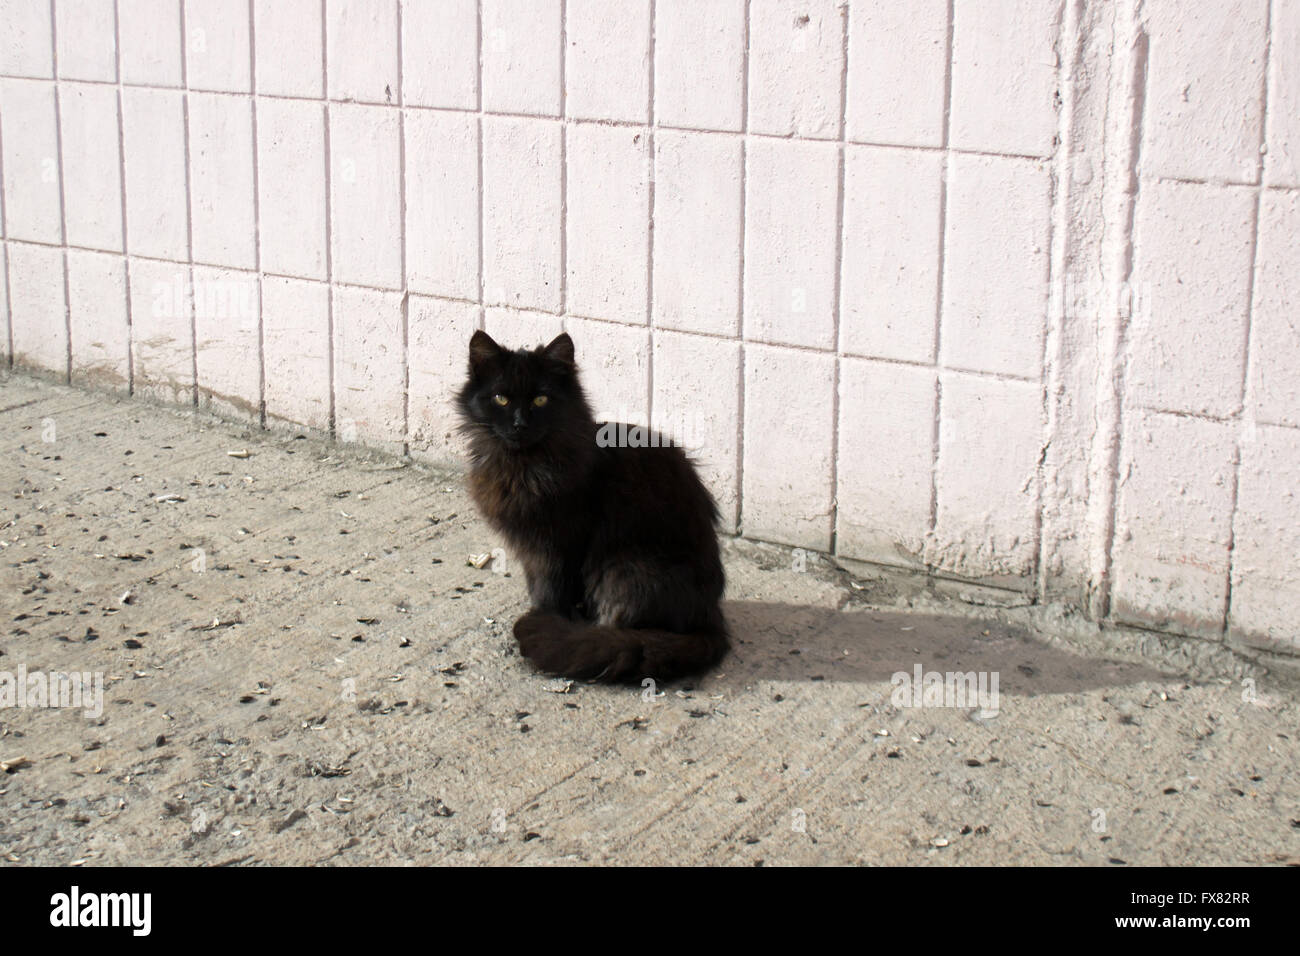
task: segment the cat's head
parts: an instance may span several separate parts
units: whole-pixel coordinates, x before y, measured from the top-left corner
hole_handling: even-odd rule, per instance
[[[549,344],[532,350],[510,350],[502,347],[483,331],[476,331],[470,340],[468,380],[458,396],[467,431],[478,436],[488,437],[509,451],[532,448],[556,432],[586,431],[590,417],[576,371],[573,342],[567,334],[561,334]]]

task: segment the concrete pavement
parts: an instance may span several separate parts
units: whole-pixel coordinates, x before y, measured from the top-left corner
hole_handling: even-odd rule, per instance
[[[689,683],[619,689],[538,677],[515,653],[509,625],[526,608],[523,582],[504,553],[478,568],[501,544],[475,514],[458,476],[292,432],[267,433],[203,416],[10,376],[1,386],[0,677],[74,671],[102,677],[102,709],[11,706],[0,717],[0,858],[12,864],[550,863],[683,864],[1137,864],[1276,863],[1300,860],[1300,785],[1295,768],[1300,726],[1294,672],[1286,660],[1245,659],[1216,644],[1096,626],[995,593],[862,567],[849,572],[772,545],[726,541],[734,651],[716,672]],[[934,672],[998,676],[997,708],[973,701],[898,699],[893,675]]]

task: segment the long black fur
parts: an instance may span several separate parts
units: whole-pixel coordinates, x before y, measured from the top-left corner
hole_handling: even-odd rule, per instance
[[[523,656],[544,672],[576,678],[616,681],[665,680],[706,669],[723,657],[729,644],[720,602],[725,584],[716,531],[718,509],[683,450],[644,430],[647,447],[603,447],[575,367],[573,343],[566,333],[537,350],[507,351],[480,330],[470,340],[469,378],[457,397],[471,458],[469,488],[478,508],[514,551],[525,571],[532,609],[517,621],[513,630]]]

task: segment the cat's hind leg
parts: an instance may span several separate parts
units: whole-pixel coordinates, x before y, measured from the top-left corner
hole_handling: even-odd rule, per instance
[[[660,628],[681,632],[693,630],[703,625],[707,619],[705,602],[690,566],[683,564],[670,564],[644,559],[634,559],[609,563],[588,576],[587,598],[589,615],[597,623],[613,627],[640,628]]]
[[[523,562],[530,600],[533,609],[574,617],[581,616],[582,589],[579,580],[576,563],[557,553],[543,552],[526,556]]]
[[[619,632],[577,621],[553,612],[534,608],[515,622],[514,633],[521,655],[542,672],[580,679],[622,678],[639,672],[642,650],[639,642]]]
[[[708,588],[700,586],[690,566],[666,564],[640,559],[608,563],[588,577],[587,602],[592,621],[575,620],[548,609],[536,608],[517,620],[514,631],[522,655],[540,670],[573,678],[637,682],[647,677],[665,679],[701,670],[720,660],[727,647],[726,625]]]

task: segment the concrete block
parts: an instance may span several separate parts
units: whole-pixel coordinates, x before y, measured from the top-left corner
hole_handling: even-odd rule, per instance
[[[539,120],[491,117],[482,121],[483,151],[483,279],[485,302],[558,312],[561,307],[561,132],[558,124]]]
[[[601,0],[567,0],[566,17],[565,114],[570,117],[640,123],[648,122],[650,115],[650,88],[651,0],[626,0],[615,5]]]
[[[407,283],[412,291],[472,300],[479,299],[479,196],[478,127],[476,118],[469,114],[409,110],[405,115]]]
[[[344,442],[358,442],[394,453],[401,451],[404,442],[405,364],[401,293],[342,287],[334,289],[333,315],[334,345],[335,433]]]
[[[515,349],[523,348],[532,349],[550,342],[564,331],[562,317],[553,314],[496,307],[489,307],[484,312],[484,330],[504,347]]]
[[[841,297],[840,341],[843,351],[861,355],[928,363],[935,358],[936,313],[938,308],[943,154],[851,145],[846,151]]]
[[[459,419],[454,397],[465,381],[468,359],[468,342],[478,325],[478,305],[413,295],[410,299],[408,317],[409,341],[409,443],[412,456],[442,464],[455,463],[464,460],[463,441],[458,432]]]
[[[53,49],[51,14],[52,4],[45,0],[0,0],[0,21],[4,26],[5,36],[0,48],[0,75],[45,78],[53,78]]]
[[[1057,124],[1059,44],[1061,5],[1027,0],[1005,0],[995,4],[955,4],[952,49],[952,92],[950,142],[955,148],[1044,157],[1053,153]]]
[[[834,452],[833,421],[835,365],[834,355],[749,344],[745,351],[745,389],[742,529],[746,536],[822,551],[830,548],[834,491],[830,479]]]
[[[116,88],[106,86],[65,82],[61,85],[60,110],[64,180],[64,210],[68,243],[95,249],[121,251],[123,247],[121,168],[118,134],[118,104]]]
[[[397,0],[326,0],[326,16],[328,95],[331,100],[377,104],[396,104],[400,102],[400,66],[398,54],[399,33]]]
[[[1295,558],[1300,549],[1300,430],[1262,426],[1242,444],[1237,508],[1233,521],[1233,568],[1229,636],[1251,645],[1277,652],[1294,654],[1300,647],[1300,627],[1295,610],[1300,604],[1300,583],[1295,574]]]
[[[482,108],[490,112],[560,116],[562,97],[562,5],[560,0],[481,0],[482,86]]]
[[[8,365],[10,358],[10,345],[9,340],[10,318],[8,284],[8,263],[7,244],[0,241],[0,312],[4,317],[3,333],[0,337],[0,362]]]
[[[192,90],[235,92],[249,92],[252,87],[252,55],[248,0],[185,0],[186,54],[187,86]]]
[[[1050,175],[1044,166],[1034,161],[993,157],[952,155],[949,160],[948,207],[946,219],[941,356],[944,366],[1034,378],[1040,376],[1049,294]]]
[[[251,269],[257,266],[253,130],[252,100],[213,94],[191,93],[189,97],[190,145],[190,175],[193,259],[197,262]]]
[[[655,333],[653,347],[653,400],[652,427],[682,447],[696,463],[705,485],[713,495],[722,517],[721,526],[725,532],[735,532],[739,505],[739,428],[741,392],[741,369],[740,342],[662,331]]]
[[[193,302],[195,329],[195,353],[199,406],[222,416],[259,421],[261,413],[260,293],[257,273],[195,266],[193,270]]]
[[[1300,366],[1300,243],[1300,197],[1296,193],[1266,192],[1261,197],[1252,312],[1250,376],[1247,400],[1252,415],[1263,421],[1300,427],[1300,383],[1295,372]],[[1231,367],[1224,367],[1221,374],[1230,379]]]
[[[795,8],[783,0],[750,0],[749,112],[748,127],[751,132],[818,139],[837,139],[842,129],[842,78],[844,70],[845,10],[833,0],[812,0]]]
[[[743,87],[745,70],[746,15],[744,0],[712,0],[707,4],[695,0],[655,0],[655,116],[660,125],[712,130],[739,131],[744,127]]]
[[[1144,6],[1146,30],[1150,38],[1140,170],[1146,175],[1253,183],[1259,178],[1268,0],[1243,0],[1230,4],[1216,4],[1203,10],[1172,0],[1153,0]]]
[[[1131,400],[1155,408],[1227,417],[1240,408],[1245,325],[1248,320],[1250,257],[1255,196],[1247,189],[1168,183],[1148,183],[1139,194],[1134,225],[1136,249],[1132,282],[1134,303],[1128,331],[1129,349],[1128,387]]]
[[[264,275],[262,282],[263,349],[265,370],[265,402],[268,424],[275,420],[298,423],[323,431],[329,428],[331,407],[330,328],[330,296],[327,284]]]
[[[648,328],[570,317],[567,321],[567,330],[575,342],[576,361],[587,396],[598,421],[610,421],[649,425],[649,398],[650,336]]]
[[[968,577],[1023,578],[1033,573],[1037,552],[1038,466],[1044,440],[1041,387],[1036,383],[992,379],[948,371],[941,376],[940,443],[936,474],[937,522],[928,561],[938,568]]]
[[[64,255],[61,249],[9,241],[8,248],[9,311],[12,337],[14,365],[48,373],[61,380],[68,375],[68,350],[67,311],[64,290]]]
[[[733,336],[738,333],[740,320],[742,221],[742,143],[735,137],[705,133],[659,130],[655,134],[655,157],[653,307],[656,326]]]
[[[1268,82],[1267,103],[1268,107],[1266,153],[1264,160],[1264,182],[1271,186],[1300,187],[1300,68],[1295,51],[1300,50],[1300,3],[1295,0],[1274,0],[1272,7],[1271,55]]]
[[[403,103],[410,105],[471,110],[476,109],[478,96],[478,16],[476,0],[445,0],[433,3],[422,0],[403,0],[401,6]]]
[[[59,156],[54,87],[52,83],[27,80],[3,79],[0,83],[0,138],[3,148],[5,233],[7,237],[53,244],[62,243],[62,217],[59,186]]]
[[[335,105],[330,110],[330,140],[331,230],[333,277],[336,281],[394,289],[402,287],[402,227],[399,138],[399,119],[397,111],[369,106]]]
[[[826,349],[835,348],[834,307],[839,156],[834,145],[799,141],[750,140],[747,155],[744,301],[746,338]]]
[[[319,0],[254,0],[255,78],[257,93],[267,95],[318,98],[324,96],[324,79],[322,5]]]
[[[119,255],[70,249],[67,254],[69,324],[71,336],[72,383],[126,392],[129,382],[130,329],[127,312],[126,260]]]
[[[179,87],[184,86],[184,68],[182,50],[182,0],[118,0],[118,30],[120,53],[120,75],[123,83],[154,86]]]
[[[841,362],[837,462],[837,552],[852,558],[911,568],[924,567],[925,538],[930,518],[936,390],[935,370],[845,357]]]
[[[132,257],[129,262],[129,290],[132,321],[132,357],[134,372],[134,394],[155,400],[191,406],[195,399],[193,318],[189,266]]]
[[[1112,615],[1120,621],[1216,638],[1224,621],[1232,515],[1232,485],[1236,454],[1233,426],[1191,417],[1137,412],[1129,420],[1122,456],[1112,561]]]
[[[847,139],[860,142],[937,147],[943,145],[946,76],[948,68],[948,0],[915,0],[902,4],[886,0],[868,0],[849,7],[849,55],[846,115]]]
[[[115,0],[59,0],[55,5],[58,71],[60,78],[116,83],[117,75],[117,50]]]
[[[318,279],[327,276],[326,122],[324,109],[320,104],[258,98],[256,103],[258,135],[258,204],[261,265],[264,272]]]
[[[122,95],[128,249],[134,254],[183,262],[189,257],[184,95],[176,92],[127,87]]]
[[[646,322],[648,258],[650,155],[644,134],[627,128],[584,125],[569,129],[567,160],[567,257],[568,311],[577,314],[634,323]]]

